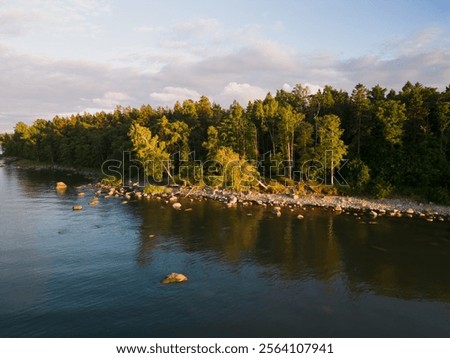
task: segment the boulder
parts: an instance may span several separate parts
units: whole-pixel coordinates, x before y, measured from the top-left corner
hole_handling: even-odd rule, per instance
[[[172,207],[177,210],[180,210],[182,206],[181,203],[177,202],[176,202],[172,204]]]
[[[161,282],[161,283],[165,284],[174,283],[178,283],[183,282],[188,280],[188,278],[183,274],[174,272],[167,275]]]
[[[55,188],[58,190],[62,190],[67,189],[67,185],[63,182],[57,182]]]

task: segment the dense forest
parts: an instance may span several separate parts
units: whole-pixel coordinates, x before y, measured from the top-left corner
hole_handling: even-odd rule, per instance
[[[64,118],[57,116],[51,120],[38,119],[30,126],[22,122],[16,124],[14,133],[1,136],[3,154],[37,161],[79,167],[100,168],[105,161],[114,159],[122,161],[126,152],[141,162],[140,166],[155,181],[163,179],[184,184],[231,185],[236,189],[254,185],[272,189],[282,184],[299,188],[305,183],[318,183],[323,190],[348,194],[367,194],[379,197],[395,195],[414,196],[441,203],[450,203],[450,85],[442,93],[433,88],[407,82],[399,92],[376,86],[370,89],[359,83],[351,93],[328,86],[312,95],[307,87],[298,84],[291,92],[280,90],[274,96],[269,93],[264,100],[250,101],[245,108],[234,101],[227,110],[203,96],[197,101],[190,100],[175,103],[173,108],[144,105],[140,108],[118,107],[111,113],[79,114]]]

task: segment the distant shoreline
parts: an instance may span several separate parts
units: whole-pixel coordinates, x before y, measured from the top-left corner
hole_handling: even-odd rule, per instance
[[[95,170],[91,168],[77,168],[66,166],[60,165],[41,162],[31,161],[26,159],[22,159],[13,157],[0,157],[4,164],[10,166],[20,169],[41,171],[39,170],[51,170],[64,171],[77,174],[84,176],[88,179],[97,180],[103,176],[100,170]]]
[[[403,217],[418,217],[430,221],[450,221],[450,206],[421,202],[407,198],[399,198],[379,199],[363,197],[345,196],[328,196],[313,194],[299,196],[288,194],[275,194],[244,191],[236,192],[226,189],[217,189],[206,187],[182,187],[168,188],[171,192],[160,194],[145,194],[142,187],[127,188],[121,185],[117,186],[103,185],[99,182],[100,190],[96,194],[101,197],[111,196],[111,189],[115,187],[114,196],[123,196],[126,200],[143,199],[165,199],[186,197],[196,200],[211,200],[224,203],[227,207],[257,205],[274,209],[283,208],[317,207],[331,210],[338,213],[348,211],[362,214],[374,219],[380,216]],[[31,170],[56,170],[65,171],[82,175],[91,180],[99,181],[102,176],[100,171],[87,168],[75,168],[36,162],[15,158],[4,157],[0,159],[7,165],[20,169]]]

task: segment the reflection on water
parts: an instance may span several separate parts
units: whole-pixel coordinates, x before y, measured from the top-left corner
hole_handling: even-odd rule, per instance
[[[178,211],[162,201],[134,201],[125,205],[116,199],[102,199],[97,207],[87,206],[93,195],[93,187],[83,186],[86,197],[78,197],[75,185],[89,183],[81,178],[60,173],[37,173],[0,168],[0,192],[2,199],[0,249],[0,336],[44,336],[89,337],[132,336],[259,337],[332,336],[401,337],[446,336],[450,333],[450,288],[448,277],[450,270],[450,223],[429,223],[423,220],[380,218],[374,224],[347,214],[337,214],[316,209],[284,209],[281,217],[274,216],[269,209],[257,207],[224,208],[222,203],[181,201],[183,209]],[[169,286],[160,285],[159,280],[171,271],[181,271],[191,279],[185,284]],[[63,194],[56,193],[53,186],[59,179],[67,182],[70,188]],[[74,212],[70,209],[75,202],[84,206],[83,212]],[[296,219],[300,212],[306,219]]]
[[[176,211],[166,204],[158,202],[146,202],[134,208],[134,215],[142,217],[141,238],[137,261],[142,265],[149,264],[153,249],[158,248],[161,243],[159,237],[186,252],[209,252],[214,254],[216,259],[231,264],[237,264],[242,261],[251,261],[263,267],[267,267],[273,277],[292,280],[317,279],[330,282],[336,275],[346,274],[350,290],[358,292],[363,289],[386,295],[408,299],[420,298],[450,302],[450,286],[447,281],[450,270],[450,227],[447,223],[433,225],[420,220],[381,218],[375,222],[361,220],[349,215],[342,214],[338,215],[317,209],[301,209],[291,213],[289,209],[283,209],[283,217],[277,218],[267,209],[255,207],[225,209],[221,203],[182,201],[184,208],[193,208],[188,212]],[[306,217],[301,222],[296,218],[299,212]]]

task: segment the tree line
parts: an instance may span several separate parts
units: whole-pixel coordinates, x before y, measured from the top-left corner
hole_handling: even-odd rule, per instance
[[[143,163],[148,175],[157,180],[165,177],[176,182],[216,185],[217,173],[221,175],[221,184],[232,184],[235,189],[258,182],[262,185],[278,182],[290,185],[307,182],[319,182],[344,193],[355,194],[368,194],[380,197],[395,195],[416,196],[443,203],[450,203],[450,145],[450,85],[443,91],[417,83],[407,82],[400,91],[388,90],[378,85],[370,89],[359,83],[350,93],[327,86],[312,95],[306,86],[297,85],[290,91],[278,90],[274,96],[270,93],[262,100],[250,101],[245,108],[235,100],[227,109],[203,96],[197,101],[176,102],[172,108],[144,105],[139,108],[117,107],[112,113],[79,114],[64,118],[57,116],[51,120],[38,119],[31,126],[21,122],[16,124],[14,133],[1,136],[4,154],[42,162],[72,166],[98,168],[108,159],[122,160],[124,152],[129,151]],[[196,166],[197,161],[215,163],[206,169]],[[145,165],[147,161],[161,165]]]

